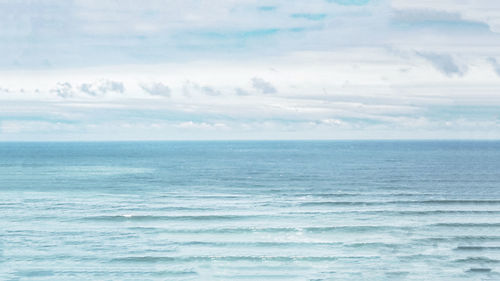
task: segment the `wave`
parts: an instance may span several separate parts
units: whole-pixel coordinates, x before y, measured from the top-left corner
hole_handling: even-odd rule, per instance
[[[249,198],[249,196],[245,195],[201,195],[203,194],[197,195],[180,195],[177,194],[173,195],[161,195],[156,198],[167,198],[174,199],[178,198],[191,199],[234,199]]]
[[[306,232],[315,233],[334,232],[338,231],[345,232],[366,232],[370,231],[401,230],[409,230],[415,227],[382,225],[358,225],[348,226],[345,225],[341,226],[319,227],[314,226],[306,227],[263,227],[265,228],[257,227],[245,227],[223,228],[193,228],[195,229],[183,228],[176,229],[170,228],[162,228],[148,227],[128,228],[132,230],[141,230],[161,233],[200,234],[206,233],[207,234],[233,234],[238,233],[242,234],[247,233],[297,233]]]
[[[500,204],[500,200],[463,200],[459,199],[455,200],[451,199],[444,199],[442,200],[429,200],[415,201],[417,202],[433,204],[435,203],[440,204]]]
[[[182,277],[187,276],[198,275],[198,273],[194,271],[189,269],[185,270],[164,270],[156,271],[146,270],[148,271],[140,270],[115,270],[111,269],[103,270],[93,270],[85,269],[83,270],[62,270],[54,271],[54,274],[61,274],[74,276],[80,274],[86,274],[99,275],[101,276],[107,274],[112,274],[116,276],[130,275],[141,276],[141,277],[150,275],[154,276],[169,277]],[[37,278],[41,276],[36,275]]]
[[[409,211],[391,211],[394,213],[400,215],[431,215],[452,214],[464,215],[468,214],[472,215],[475,214],[481,215],[492,214],[500,214],[500,210],[437,210],[417,211],[413,211],[407,210]],[[384,211],[379,212],[383,214]],[[390,210],[389,213],[391,212]]]
[[[400,260],[405,262],[423,260],[428,261],[432,260],[436,260],[441,261],[448,258],[448,256],[444,255],[440,255],[422,254],[416,254],[412,255],[406,255],[398,256],[397,258]]]
[[[435,223],[437,224],[433,224],[430,226],[445,227],[500,227],[500,223]]]
[[[348,244],[344,245],[347,247],[358,248],[370,247],[368,248],[386,248],[395,249],[403,247],[408,245],[397,244],[393,243],[371,242],[364,242],[362,243],[356,243]]]
[[[161,221],[165,220],[170,221],[203,221],[238,220],[242,220],[263,217],[263,215],[184,215],[174,216],[152,215],[112,215],[108,216],[94,216],[82,218],[85,220],[106,221]]]
[[[198,234],[208,233],[213,234],[221,234],[232,233],[230,234],[243,233],[261,232],[270,233],[284,233],[297,232],[301,231],[301,229],[290,227],[277,227],[265,228],[243,227],[238,227],[234,228],[204,228],[198,229],[200,228],[194,229],[176,229],[168,228],[170,229],[156,228],[157,232],[168,233],[176,233],[183,234],[181,233]]]
[[[312,193],[314,194],[308,193],[296,193],[298,194],[293,194],[294,197],[301,197],[308,196],[326,198],[335,197],[354,197],[366,195],[362,193]]]
[[[471,268],[466,272],[479,273],[488,273],[492,271],[490,268]]]
[[[25,277],[29,277],[31,278],[36,277],[38,278],[43,277],[47,277],[54,276],[55,274],[55,272],[51,270],[39,270],[35,269],[33,270],[25,270],[17,271],[16,275],[18,276]]]
[[[111,259],[111,262],[121,262],[142,263],[175,262],[206,262],[219,261],[234,262],[241,261],[258,262],[271,261],[284,262],[307,261],[315,262],[328,261],[337,261],[343,259],[380,259],[380,256],[130,256],[128,257],[123,257]]]
[[[386,230],[397,229],[407,229],[408,227],[401,226],[401,227],[397,226],[383,225],[358,225],[354,226],[342,226],[320,227],[307,227],[303,228],[304,231],[309,232],[317,233],[322,232],[342,231],[355,232],[361,232]]]
[[[462,263],[500,263],[500,260],[488,258],[486,257],[467,257],[469,258],[453,260],[455,261],[453,262]]]
[[[372,206],[383,205],[406,204],[423,204],[452,205],[457,205],[455,204],[466,205],[470,204],[477,205],[484,204],[489,205],[496,204],[500,204],[500,200],[460,200],[444,199],[442,200],[402,200],[380,201],[316,201],[306,202],[300,203],[300,206]]]
[[[458,246],[453,250],[460,251],[475,251],[492,250],[500,250],[500,246]]]
[[[305,242],[298,242],[292,241],[280,242],[270,241],[248,242],[239,241],[229,242],[219,242],[197,241],[190,241],[186,242],[179,242],[173,243],[180,246],[191,245],[209,246],[222,247],[247,246],[252,247],[298,247],[323,246],[335,246],[342,245],[342,242],[315,242],[311,241]]]
[[[466,236],[462,236],[440,237],[433,237],[417,239],[413,240],[415,241],[423,241],[442,242],[481,242],[494,241],[498,241],[500,240],[500,236],[473,236],[467,235]]]
[[[500,210],[427,210],[423,211],[417,210],[404,210],[400,211],[392,210],[365,210],[367,211],[359,210],[350,210],[346,211],[323,211],[325,212],[317,211],[300,211],[286,212],[283,214],[292,215],[313,215],[336,214],[346,214],[369,215],[419,215],[417,216],[426,215],[444,215],[448,214],[453,215],[455,214],[460,215],[489,215],[487,214],[495,215],[500,214]]]
[[[151,212],[160,211],[215,211],[220,210],[220,208],[214,207],[200,207],[178,206],[166,206],[164,207],[148,207],[147,210]],[[142,211],[145,209],[141,206],[138,207],[117,209],[114,209],[114,211],[132,212],[137,211]]]
[[[408,271],[392,271],[390,272],[385,272],[384,274],[387,276],[394,278],[398,277],[399,278],[403,278],[410,274],[412,272]]]
[[[294,196],[304,196],[321,197],[325,198],[334,197],[357,197],[361,196],[376,197],[383,197],[387,198],[394,197],[413,197],[432,196],[436,194],[420,193],[369,193],[363,192],[365,193],[361,193],[351,192],[353,193],[345,192],[340,192],[338,193],[304,193],[294,194]]]
[[[214,241],[216,242],[202,241],[189,241],[187,242],[178,242],[172,243],[179,246],[194,245],[206,246],[223,247],[247,246],[252,247],[301,247],[322,246],[324,247],[329,246],[340,246],[352,248],[389,248],[393,249],[398,248],[403,246],[400,244],[388,243],[376,242],[356,243],[346,244],[342,242],[325,242],[303,241],[295,242],[297,241],[286,241],[280,242],[270,241],[248,242],[241,241],[227,242],[222,242]]]
[[[0,202],[0,206],[2,207],[13,206],[19,206],[23,204],[21,203],[12,203],[4,202]]]
[[[319,201],[315,202],[308,202],[300,203],[300,206],[365,206],[378,205],[386,203],[387,202],[380,202],[350,201]]]

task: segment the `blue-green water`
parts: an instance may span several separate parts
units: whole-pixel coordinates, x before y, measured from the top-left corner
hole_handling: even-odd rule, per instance
[[[500,280],[500,142],[375,142],[338,142],[148,142],[126,143],[0,143],[0,280]]]

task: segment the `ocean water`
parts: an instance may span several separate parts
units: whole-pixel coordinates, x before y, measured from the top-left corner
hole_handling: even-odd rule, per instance
[[[406,141],[332,141],[236,142],[134,142],[98,143],[0,143],[0,280],[500,280],[500,142]]]

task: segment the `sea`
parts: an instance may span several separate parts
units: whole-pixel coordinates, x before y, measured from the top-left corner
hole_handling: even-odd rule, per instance
[[[168,141],[160,142],[0,142],[0,280],[316,280],[500,280],[500,141]]]

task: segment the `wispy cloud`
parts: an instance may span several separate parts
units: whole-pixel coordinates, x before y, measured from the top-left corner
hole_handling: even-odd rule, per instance
[[[467,21],[486,24],[492,32],[500,32],[500,21],[498,21],[500,14],[500,2],[494,0],[472,1],[447,0],[437,1],[422,1],[400,0],[391,0],[391,6],[395,9],[421,10],[436,11],[435,13],[453,15],[455,19],[458,17],[464,21]]]
[[[350,5],[356,6],[361,5],[365,5],[369,3],[371,1],[369,0],[327,0],[328,2],[335,3],[341,5],[352,6]]]
[[[171,93],[171,89],[166,85],[160,82],[156,82],[149,84],[141,83],[140,86],[142,89],[151,95],[155,96],[170,97]]]
[[[489,58],[488,59],[488,60],[492,66],[495,72],[499,77],[500,75],[500,63],[498,63],[496,59],[492,57],[491,57]]]
[[[182,122],[174,125],[175,127],[183,129],[195,129],[210,130],[223,129],[227,129],[228,127],[226,124],[222,123],[216,123],[198,122],[189,121],[185,122]]]
[[[269,82],[257,77],[255,77],[251,79],[251,80],[253,88],[260,92],[264,94],[272,94],[277,92],[276,88]]]
[[[459,66],[452,57],[451,55],[447,54],[442,54],[427,52],[417,52],[417,55],[425,59],[431,63],[437,70],[448,76],[458,75],[459,76],[463,76],[467,71],[467,66]]]
[[[247,91],[241,88],[236,88],[235,90],[235,94],[239,96],[247,96],[251,94]]]
[[[221,95],[221,92],[213,87],[206,85],[201,85],[195,82],[189,81],[189,80],[183,83],[183,92],[185,96],[191,96],[194,94],[201,94],[211,96],[217,96]]]
[[[75,95],[75,91],[70,83],[66,82],[61,82],[63,83],[58,83],[56,87],[52,89],[51,88],[51,92],[62,98],[67,98],[71,97]]]
[[[488,30],[488,25],[483,22],[465,19],[457,12],[448,12],[440,10],[426,9],[406,9],[402,10],[393,10],[391,21],[394,25],[402,27],[425,28],[448,29],[463,29]]]
[[[268,12],[273,11],[274,11],[278,8],[275,6],[259,6],[257,9],[260,11]]]
[[[55,87],[50,89],[49,91],[54,94],[61,98],[71,98],[79,96],[89,96],[94,97],[103,96],[109,93],[116,93],[121,94],[125,92],[125,88],[123,83],[115,81],[102,79],[94,82],[86,82],[79,84],[74,84],[70,82],[58,82]]]
[[[121,82],[114,81],[108,80],[101,80],[96,82],[90,83],[84,83],[79,86],[79,90],[84,93],[88,95],[93,96],[104,95],[109,92],[122,93],[124,93],[125,89],[124,84]]]
[[[313,14],[301,13],[291,14],[292,19],[293,18],[301,18],[314,21],[317,21],[325,19],[327,15],[323,13]]]

